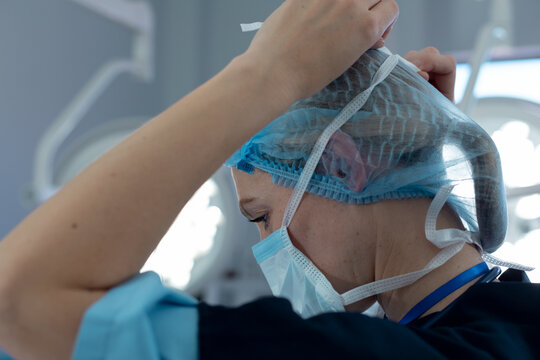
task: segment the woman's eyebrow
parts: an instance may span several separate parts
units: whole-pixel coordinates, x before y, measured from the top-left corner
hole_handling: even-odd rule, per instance
[[[243,216],[249,219],[250,217],[244,206],[247,204],[256,200],[256,198],[252,197],[248,198],[240,199],[239,202],[239,209]]]

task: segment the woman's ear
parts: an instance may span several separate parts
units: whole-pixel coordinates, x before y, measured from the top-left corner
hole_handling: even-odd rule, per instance
[[[331,138],[322,156],[318,166],[317,171],[340,179],[352,191],[357,193],[363,190],[365,186],[367,178],[365,164],[357,147],[353,139],[347,134],[338,130]]]

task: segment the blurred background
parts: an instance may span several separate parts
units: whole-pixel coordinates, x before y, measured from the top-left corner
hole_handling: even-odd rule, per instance
[[[241,33],[239,24],[264,20],[282,1],[272,0],[46,0],[0,0],[0,221],[0,239],[34,208],[94,159],[142,124],[215,74],[249,45],[253,33]],[[539,0],[401,0],[401,16],[386,44],[393,52],[404,55],[410,50],[433,46],[456,57],[459,61],[456,97],[461,107],[491,133],[500,150],[508,188],[510,225],[507,242],[498,253],[501,257],[540,267],[540,23],[537,19],[540,9]],[[251,246],[259,239],[256,228],[242,219],[237,209],[233,185],[228,170],[222,168],[195,196],[183,211],[145,267],[157,271],[169,285],[183,289],[209,302],[236,305],[270,292],[251,254]],[[533,281],[540,282],[540,271],[530,272]]]

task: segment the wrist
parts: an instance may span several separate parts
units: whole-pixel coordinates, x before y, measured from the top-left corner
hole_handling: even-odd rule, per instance
[[[278,64],[272,62],[253,55],[249,53],[245,53],[233,59],[225,70],[236,73],[236,78],[249,84],[250,88],[257,93],[260,97],[264,99],[265,105],[272,109],[281,115],[295,102],[302,99],[299,88],[294,81],[294,77],[282,70]]]

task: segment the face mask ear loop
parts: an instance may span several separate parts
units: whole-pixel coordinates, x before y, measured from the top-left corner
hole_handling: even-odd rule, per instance
[[[354,98],[338,115],[322,133],[315,144],[311,153],[293,191],[286,208],[282,223],[282,228],[287,228],[290,224],[311,179],[318,163],[332,135],[361,109],[369,97],[375,87],[385,79],[392,71],[399,61],[399,55],[391,55],[385,60],[376,73],[373,78],[372,85]]]

